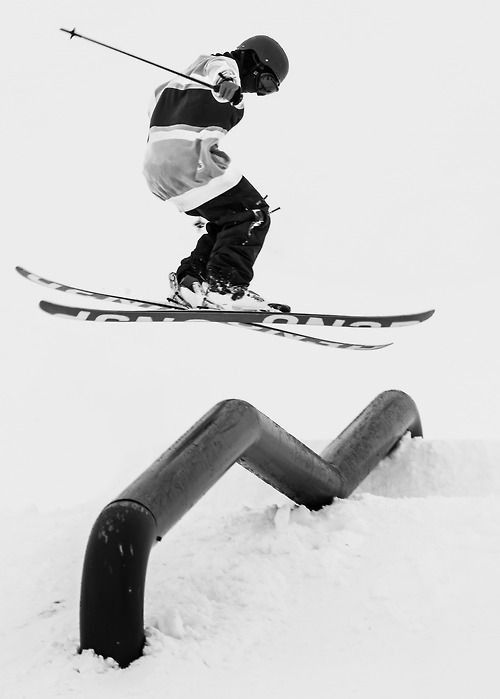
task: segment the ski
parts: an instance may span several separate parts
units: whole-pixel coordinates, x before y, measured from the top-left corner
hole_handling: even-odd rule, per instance
[[[142,309],[140,314],[136,309],[132,313],[125,311],[124,316],[120,312],[111,314],[121,316],[117,318],[109,318],[110,311],[95,311],[96,317],[85,317],[75,315],[75,311],[93,312],[89,309],[76,309],[43,301],[40,305],[44,311],[52,314],[88,320],[107,321],[105,320],[136,321],[203,320],[219,322],[233,326],[271,334],[282,338],[334,348],[368,350],[386,348],[394,343],[388,343],[373,345],[358,343],[340,342],[297,333],[283,328],[284,323],[290,326],[297,324],[342,326],[349,327],[394,327],[422,322],[433,315],[434,311],[400,316],[323,316],[316,314],[304,318],[305,314],[262,314],[251,312],[244,314],[248,320],[242,321],[231,312],[222,312],[225,317],[221,319],[220,312],[209,310],[202,310],[203,318],[193,318],[192,314],[195,310],[188,310],[173,302],[158,302],[124,296],[103,293],[64,284],[42,277],[18,265],[15,270],[25,278],[44,287],[67,293],[89,297],[94,299]],[[155,314],[145,318],[144,311],[175,312],[172,317],[159,317]],[[272,323],[263,325],[257,321],[264,315],[268,320],[270,316],[274,319]],[[334,319],[331,323],[325,323],[323,318]],[[179,314],[188,314],[180,317]]]
[[[41,277],[17,265],[16,270],[20,275],[29,280],[44,287],[70,294],[81,295],[98,300],[102,300],[125,305],[132,305],[137,308],[142,308],[152,310],[163,310],[167,309],[176,310],[186,310],[186,307],[172,300],[167,300],[163,302],[151,301],[123,296],[106,294],[72,286],[70,286]],[[281,304],[270,304],[280,310]]]
[[[17,265],[16,270],[20,275],[29,280],[44,287],[70,294],[74,294],[93,298],[102,301],[106,301],[126,305],[133,305],[140,308],[161,310],[168,309],[181,309],[180,305],[173,303],[163,303],[154,302],[123,296],[105,294],[77,287],[70,286],[48,279],[39,276]]]
[[[280,329],[266,325],[242,323],[228,323],[237,327],[243,327],[261,332],[288,339],[293,339],[305,343],[310,343],[322,346],[340,349],[359,350],[373,350],[382,349],[391,346],[392,342],[382,344],[374,345],[334,341],[323,338],[318,338],[289,331]]]
[[[252,323],[286,326],[305,325],[309,326],[365,328],[400,327],[422,322],[430,317],[434,311],[406,315],[386,316],[350,316],[344,315],[267,312],[253,311],[223,311],[208,309],[173,309],[153,310],[149,309],[135,310],[122,309],[108,310],[66,306],[43,301],[39,305],[45,312],[75,317],[80,320],[85,320],[103,322],[109,321],[142,322],[174,322],[197,321]]]
[[[110,301],[122,304],[151,309],[163,309],[168,308],[180,310],[182,307],[174,303],[156,303],[128,297],[109,295],[63,284],[41,277],[17,265],[16,271],[27,279],[42,286],[60,291],[94,298],[100,300]],[[392,343],[377,345],[366,345],[350,343],[345,343],[303,335],[282,329],[276,329],[254,323],[235,323],[227,323],[233,327],[265,332],[281,338],[319,345],[319,346],[343,349],[380,349],[391,345]]]
[[[15,270],[27,279],[42,286],[64,292],[87,296],[100,300],[104,300],[132,306],[159,310],[168,308],[182,310],[181,306],[174,303],[158,303],[127,297],[105,294],[63,284],[41,277],[19,266]],[[389,346],[394,343],[389,343],[378,345],[368,345],[340,342],[315,337],[301,334],[282,329],[277,329],[256,323],[240,323],[232,322],[227,324],[233,327],[263,332],[285,339],[318,345],[324,347],[329,347],[343,349],[379,349]]]
[[[414,314],[376,316],[287,313],[236,312],[232,311],[227,312],[208,309],[186,309],[177,304],[168,302],[160,303],[122,296],[105,294],[63,284],[41,277],[18,266],[16,271],[30,281],[55,290],[124,305],[133,305],[145,310],[159,312],[160,316],[155,313],[151,313],[151,320],[163,321],[170,318],[168,314],[173,312],[172,320],[208,320],[218,322],[234,322],[255,323],[270,322],[278,324],[299,324],[338,327],[393,327],[410,325],[423,322],[428,319],[434,314],[434,309]],[[164,312],[168,315],[161,317]],[[263,318],[272,319],[264,321]]]
[[[56,304],[42,300],[39,304],[40,308],[47,313],[55,316],[83,321],[103,322],[152,321],[174,321],[178,318],[165,318],[161,319],[155,316],[151,316],[152,311],[112,311],[85,309]],[[257,323],[237,322],[228,319],[223,321],[219,320],[215,321],[222,324],[269,333],[275,336],[291,339],[301,342],[310,343],[325,347],[330,347],[338,349],[363,350],[375,350],[384,348],[394,344],[390,343],[371,345],[366,344],[334,341],[300,334],[269,325],[262,325]],[[234,312],[226,312],[225,316],[231,316]],[[182,320],[190,320],[188,317]],[[180,311],[174,313],[182,313]]]

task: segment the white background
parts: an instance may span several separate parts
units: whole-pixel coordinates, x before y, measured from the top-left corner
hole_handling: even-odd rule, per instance
[[[111,1],[19,2],[10,5],[2,38],[2,143],[1,367],[2,503],[12,507],[32,501],[40,507],[110,499],[214,403],[230,396],[247,400],[302,440],[331,439],[378,393],[391,387],[408,391],[419,407],[426,437],[496,439],[499,420],[498,285],[500,149],[498,3],[493,0],[355,1],[232,4]],[[99,290],[160,299],[167,293],[167,275],[196,243],[192,220],[151,196],[141,175],[149,101],[154,87],[166,79],[166,73],[57,31],[75,26],[79,32],[182,71],[198,54],[229,50],[256,32],[274,36],[290,54],[290,73],[279,94],[267,98],[247,97],[245,119],[222,144],[272,206],[281,206],[255,270],[254,288],[269,298],[290,302],[296,311],[392,313],[437,308],[435,317],[423,326],[389,331],[324,330],[326,336],[341,340],[396,340],[394,347],[375,353],[351,353],[297,344],[236,329],[198,324],[168,325],[74,324],[43,315],[36,307],[39,297],[72,302],[27,283],[13,271],[16,263],[57,281]]]

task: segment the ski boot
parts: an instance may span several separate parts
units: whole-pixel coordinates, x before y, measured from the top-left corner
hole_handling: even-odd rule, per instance
[[[207,288],[206,283],[191,275],[187,275],[179,281],[175,272],[169,273],[170,294],[167,300],[174,303],[178,304],[184,308],[189,309],[200,308],[203,304]]]
[[[243,286],[235,286],[222,289],[217,286],[207,288],[203,303],[203,308],[210,308],[215,310],[234,311],[245,311],[268,312],[272,313],[279,312],[286,313],[290,312],[290,306],[284,304],[268,303],[265,299],[255,292]]]

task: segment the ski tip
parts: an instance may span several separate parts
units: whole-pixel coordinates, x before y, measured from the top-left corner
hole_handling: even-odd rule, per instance
[[[401,316],[402,321],[406,317],[411,325],[412,322],[417,324],[427,320],[433,316],[435,312],[435,309],[430,309],[423,311],[419,312],[411,313],[407,316]]]
[[[15,265],[15,271],[21,276],[26,279],[30,279],[31,276],[33,276],[31,272],[25,268],[19,265]]]
[[[40,300],[38,306],[43,312],[55,317],[58,317],[72,319],[83,319],[78,317],[79,309],[74,309],[71,307],[61,306],[44,300]]]
[[[358,349],[375,350],[384,349],[390,347],[394,345],[394,342],[390,342],[388,343],[373,345],[365,345],[353,346],[353,349]]]
[[[419,319],[418,323],[422,323],[430,319],[435,313],[435,309],[430,309],[421,313]]]
[[[73,310],[72,307],[58,306],[60,305],[44,300],[39,300],[38,306],[42,311],[51,315],[62,315],[70,317],[74,317],[71,311]]]
[[[44,300],[40,300],[38,304],[38,306],[42,311],[47,312],[51,312],[53,311],[52,304],[49,302]]]

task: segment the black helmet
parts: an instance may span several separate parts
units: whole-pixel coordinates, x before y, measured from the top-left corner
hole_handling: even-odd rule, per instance
[[[258,35],[250,38],[240,44],[236,49],[243,50],[253,50],[257,55],[260,62],[264,65],[268,66],[275,75],[280,83],[285,79],[289,69],[289,62],[286,54],[282,47],[273,38],[263,35]]]

